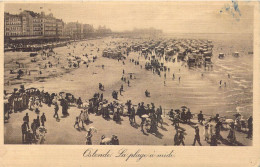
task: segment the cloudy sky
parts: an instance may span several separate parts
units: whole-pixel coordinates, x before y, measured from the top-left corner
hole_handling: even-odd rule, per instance
[[[162,30],[167,33],[251,33],[253,30],[253,9],[248,2],[235,2],[227,1],[225,2],[77,2],[71,3],[67,2],[59,3],[19,3],[13,4],[9,3],[5,4],[5,12],[14,13],[12,14],[18,13],[22,10],[31,10],[37,12],[43,11],[48,14],[48,13],[52,12],[56,18],[61,18],[66,22],[77,21],[81,23],[86,23],[94,25],[94,27],[98,27],[98,25],[105,25],[115,31],[131,30],[134,28],[146,28],[153,27]]]

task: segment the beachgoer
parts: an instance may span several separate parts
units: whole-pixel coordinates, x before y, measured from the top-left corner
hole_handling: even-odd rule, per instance
[[[198,121],[201,125],[202,123],[203,125],[204,117],[202,113],[202,111],[200,111],[200,113],[198,115]]]
[[[46,121],[46,117],[44,113],[43,113],[41,117],[41,122],[43,127],[44,125],[44,124]]]
[[[197,126],[195,126],[195,133],[193,145],[194,147],[196,143],[196,140],[201,147],[202,145],[200,142],[200,140],[199,127]]]

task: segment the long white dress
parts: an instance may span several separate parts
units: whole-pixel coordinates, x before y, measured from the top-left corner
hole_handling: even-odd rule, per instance
[[[204,126],[204,137],[205,141],[207,139],[209,139],[209,126],[207,129],[206,126]]]
[[[211,141],[211,138],[213,134],[213,125],[209,125],[208,130],[209,141],[210,139]]]

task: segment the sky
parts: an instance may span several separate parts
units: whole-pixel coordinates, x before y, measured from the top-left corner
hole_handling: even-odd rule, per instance
[[[61,18],[65,22],[73,22],[77,21],[81,23],[92,24],[95,28],[100,25],[104,25],[114,31],[120,31],[131,30],[135,28],[149,28],[151,27],[162,30],[166,33],[253,33],[253,8],[249,2],[226,1],[218,2],[168,2],[136,2],[104,2],[93,2],[76,2],[72,3],[68,2],[60,2],[52,3],[48,2],[44,3],[5,3],[5,12],[16,14],[20,12],[20,10],[31,10],[35,12],[39,12],[43,11],[47,14],[51,12],[57,18]]]

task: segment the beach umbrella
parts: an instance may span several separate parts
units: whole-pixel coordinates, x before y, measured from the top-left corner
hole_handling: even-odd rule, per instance
[[[182,106],[181,108],[188,108],[186,106]]]
[[[150,117],[146,114],[145,114],[140,117],[144,118],[148,118]]]

